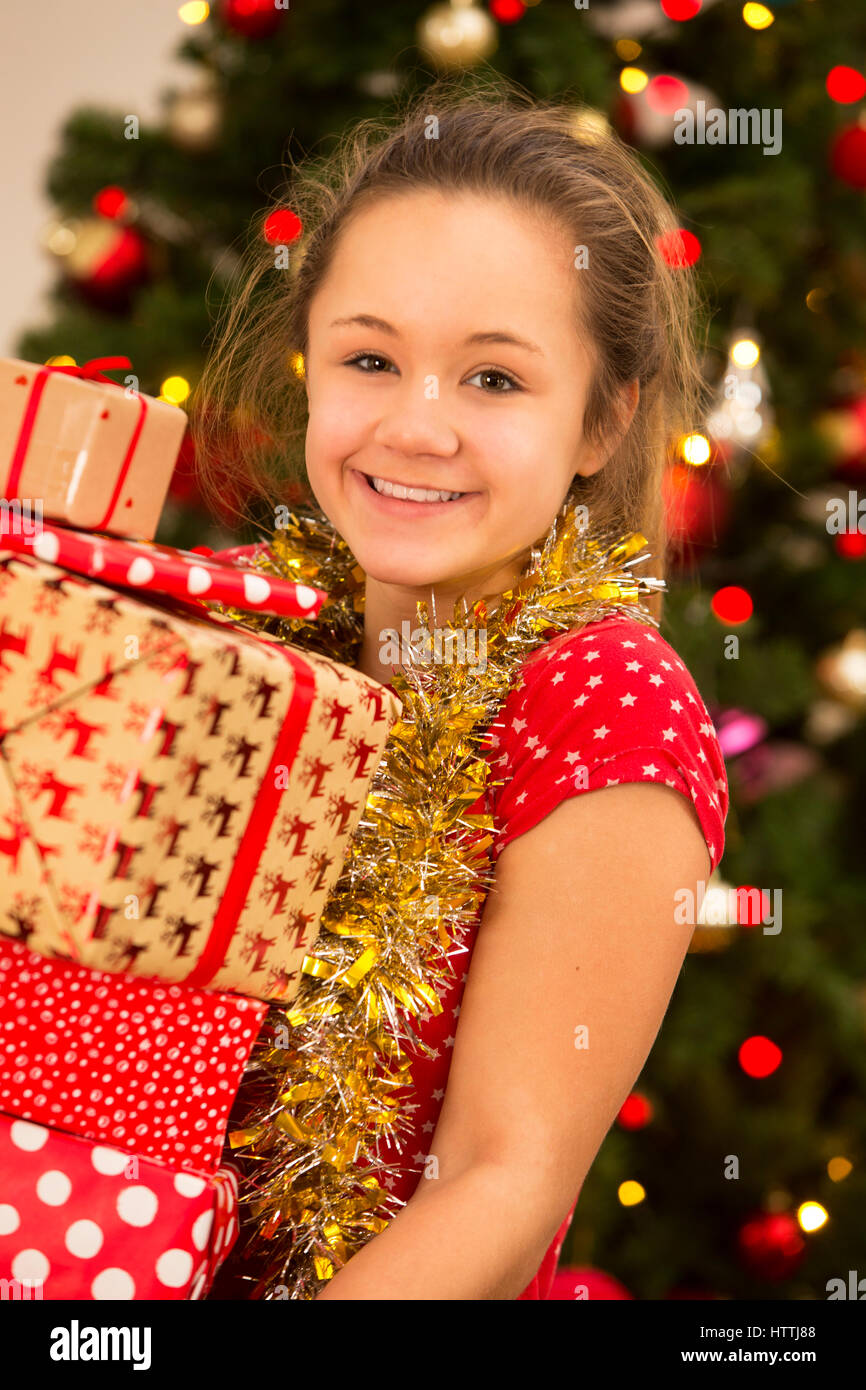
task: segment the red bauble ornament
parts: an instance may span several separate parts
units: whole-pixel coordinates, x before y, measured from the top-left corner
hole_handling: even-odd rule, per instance
[[[500,24],[509,24],[514,23],[521,19],[526,12],[526,5],[520,0],[491,0],[490,7],[490,13]]]
[[[726,528],[730,512],[730,499],[721,470],[711,467],[698,467],[676,463],[668,468],[663,479],[663,494],[666,521],[673,562],[695,559],[700,551],[717,546]]]
[[[273,0],[225,0],[219,14],[224,24],[243,37],[255,40],[269,38],[278,30],[286,10],[276,8]]]
[[[70,223],[70,230],[75,230],[72,248],[60,257],[64,272],[82,298],[105,312],[127,313],[131,306],[133,289],[151,279],[150,247],[138,230],[107,217],[96,217]]]
[[[766,1213],[762,1212],[745,1222],[738,1233],[738,1251],[743,1264],[752,1274],[769,1281],[776,1282],[791,1277],[799,1267],[805,1257],[806,1243],[795,1218],[788,1213]]]
[[[845,478],[859,479],[866,471],[866,394],[852,399],[823,414],[818,420],[818,428],[827,440],[834,454],[833,462],[834,476]]]
[[[843,128],[834,137],[830,147],[830,166],[833,173],[844,182],[857,189],[866,189],[866,129],[857,123]]]
[[[557,1300],[600,1300],[617,1301],[632,1300],[633,1296],[626,1287],[613,1277],[603,1271],[591,1268],[580,1268],[560,1267],[556,1272],[548,1299]]]
[[[695,264],[701,255],[701,243],[695,235],[686,229],[679,228],[671,232],[667,232],[657,237],[657,245],[664,262],[672,268],[687,267]]]

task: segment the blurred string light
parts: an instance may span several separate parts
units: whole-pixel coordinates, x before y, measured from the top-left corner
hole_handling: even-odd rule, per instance
[[[644,1187],[635,1180],[625,1180],[619,1186],[617,1192],[618,1198],[622,1206],[634,1206],[644,1201],[646,1194]]]
[[[133,207],[125,191],[120,186],[106,186],[99,190],[93,197],[92,204],[94,211],[100,216],[111,219],[120,219]]]
[[[617,1116],[617,1121],[621,1127],[627,1130],[637,1130],[643,1128],[650,1123],[653,1117],[653,1108],[651,1103],[642,1093],[632,1092],[623,1104]]]
[[[576,140],[585,144],[598,144],[609,138],[612,132],[611,124],[603,112],[594,108],[581,108],[571,120],[571,133]]]
[[[804,1232],[816,1231],[826,1224],[829,1214],[822,1204],[812,1200],[801,1204],[796,1213],[799,1225]]]
[[[617,57],[622,61],[626,63],[633,63],[642,51],[642,45],[633,39],[620,38],[615,42],[614,49]]]
[[[706,420],[709,434],[721,445],[752,449],[772,435],[774,421],[768,398],[768,380],[763,366],[759,344],[751,335],[734,331],[729,345],[728,360],[714,407]]]
[[[702,466],[708,463],[711,456],[711,445],[706,436],[700,433],[692,433],[683,437],[679,445],[680,456],[685,463],[691,466]]]
[[[853,1165],[847,1158],[840,1156],[835,1156],[827,1162],[827,1173],[832,1182],[837,1182],[842,1181],[849,1176],[853,1169]]]
[[[866,77],[857,70],[848,66],[840,65],[831,69],[826,78],[826,90],[831,99],[841,104],[847,104],[862,100],[866,93]]]
[[[762,1079],[776,1071],[782,1060],[783,1055],[780,1048],[767,1037],[762,1035],[756,1035],[746,1039],[741,1045],[738,1054],[738,1059],[742,1070],[749,1076]]]
[[[661,0],[661,8],[666,18],[678,22],[685,22],[695,17],[701,9],[702,0]]]
[[[657,236],[656,244],[666,265],[672,268],[688,267],[695,264],[701,255],[702,248],[699,239],[691,232],[681,227]]]
[[[272,244],[288,244],[298,239],[302,230],[302,222],[291,209],[283,208],[272,211],[265,219],[263,225],[263,234],[266,241]]]
[[[762,30],[767,28],[774,22],[775,16],[765,5],[757,3],[748,3],[743,6],[742,16],[745,23],[750,27],[756,30]]]
[[[689,88],[685,82],[671,74],[658,74],[649,81],[646,93],[646,99],[649,106],[657,112],[672,114],[686,107],[690,98]]]
[[[189,2],[182,5],[178,11],[178,17],[183,23],[193,26],[204,22],[210,15],[210,6],[202,0],[189,0]]]
[[[745,622],[752,616],[753,604],[751,597],[745,589],[739,586],[725,586],[714,593],[711,602],[711,609],[715,616],[723,623],[727,625],[738,625]]]
[[[301,352],[297,351],[289,354],[289,368],[302,382],[305,378],[305,366],[304,357]]]
[[[744,368],[750,368],[756,365],[760,356],[760,351],[753,339],[745,338],[735,341],[730,350],[731,360],[738,366]]]
[[[648,74],[642,69],[629,65],[620,72],[620,85],[622,90],[630,94],[637,94],[641,92],[647,87],[649,80]]]
[[[188,398],[191,388],[189,382],[181,375],[172,375],[162,382],[159,399],[175,405],[180,405]]]

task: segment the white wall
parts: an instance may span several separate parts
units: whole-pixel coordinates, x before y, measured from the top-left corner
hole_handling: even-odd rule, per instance
[[[10,355],[17,332],[52,319],[42,295],[57,275],[56,262],[40,245],[39,234],[57,211],[43,194],[45,169],[57,150],[58,131],[73,107],[89,102],[139,115],[144,124],[160,117],[160,91],[170,86],[192,86],[196,73],[190,65],[175,62],[173,54],[190,29],[176,17],[181,0],[0,0],[0,321],[0,355]]]

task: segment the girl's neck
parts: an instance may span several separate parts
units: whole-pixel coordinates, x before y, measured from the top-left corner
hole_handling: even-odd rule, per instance
[[[503,592],[517,583],[529,557],[527,553],[499,567],[486,577],[478,576],[476,582],[461,588],[436,588],[416,597],[409,590],[403,591],[367,578],[365,586],[364,628],[357,670],[384,685],[391,685],[395,668],[382,660],[380,655],[389,639],[392,647],[395,643],[394,633],[402,655],[404,631],[410,635],[419,626],[416,605],[419,597],[425,598],[431,625],[434,629],[437,622],[444,627],[454,614],[455,603],[465,597],[467,610],[479,599],[484,600],[491,614],[495,611]]]

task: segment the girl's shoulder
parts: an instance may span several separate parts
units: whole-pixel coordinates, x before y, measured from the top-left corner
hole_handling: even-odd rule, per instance
[[[714,868],[721,858],[729,796],[724,761],[711,717],[691,675],[679,655],[654,627],[629,615],[620,614],[555,635],[528,657],[488,732],[489,755],[493,776],[504,784],[493,789],[491,801],[494,817],[500,828],[497,849],[527,830],[566,796],[629,781],[657,781],[688,795],[703,829]]]

